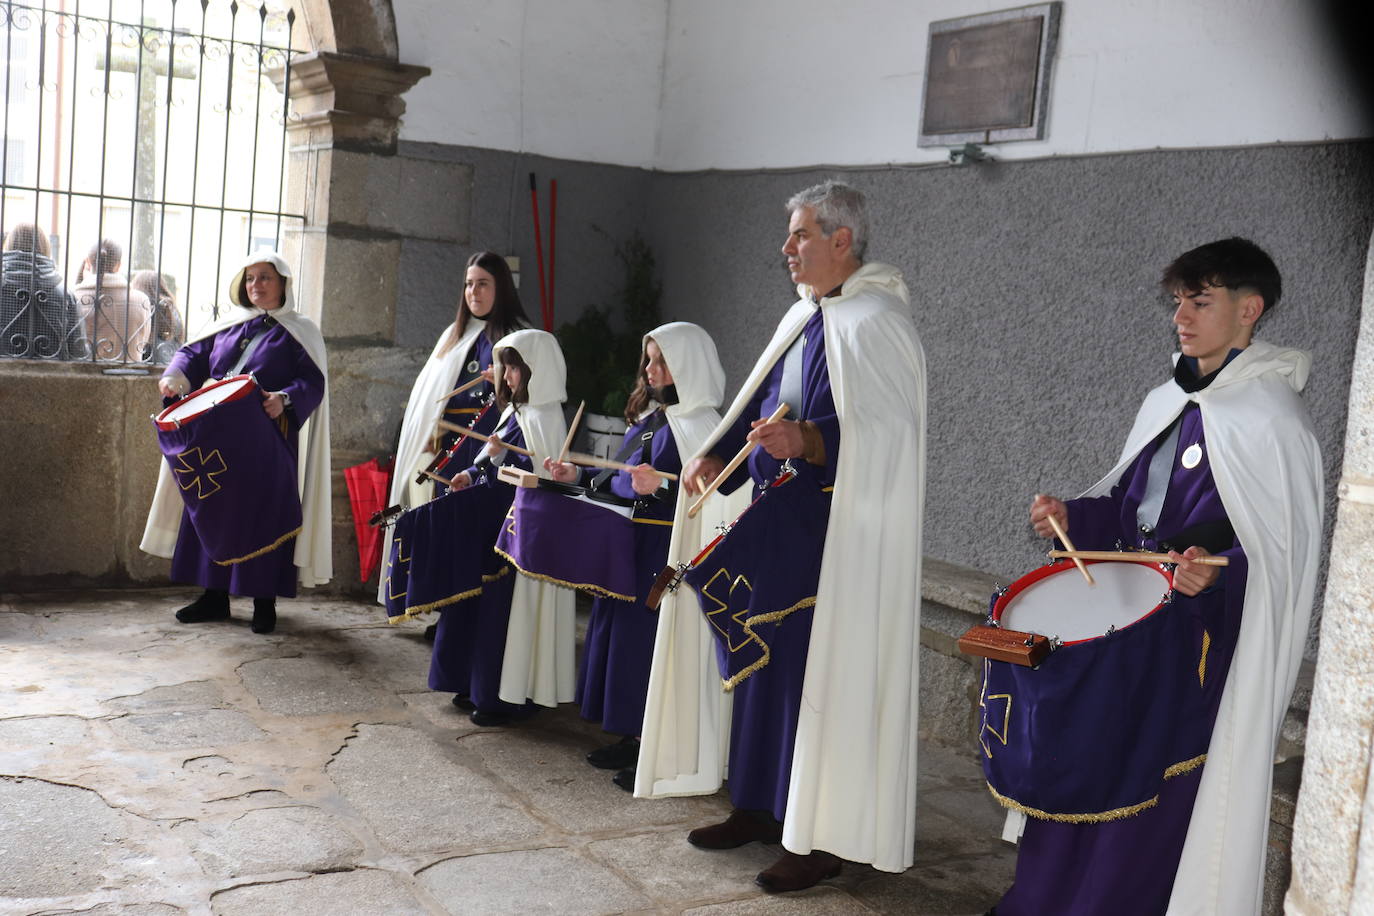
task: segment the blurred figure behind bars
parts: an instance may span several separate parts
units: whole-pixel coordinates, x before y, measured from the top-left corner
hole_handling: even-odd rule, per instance
[[[85,333],[77,318],[77,305],[51,257],[51,247],[47,237],[34,223],[17,223],[4,238],[3,279],[0,283],[0,356],[48,359],[81,359],[90,355]]]

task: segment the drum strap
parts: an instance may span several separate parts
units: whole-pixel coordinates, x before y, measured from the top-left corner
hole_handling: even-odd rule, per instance
[[[667,421],[666,412],[660,409],[655,411],[645,429],[640,435],[624,443],[614,459],[618,463],[634,463],[627,460],[637,452],[646,453],[655,435]],[[609,468],[598,473],[591,482],[590,489],[597,489],[603,486],[615,472],[615,469]],[[641,457],[641,461],[646,459]]]
[[[805,335],[802,335],[790,346],[783,358],[782,374],[779,386],[778,403],[786,403],[791,406],[790,416],[799,417],[803,394],[803,359],[806,343]]]
[[[262,341],[265,336],[265,331],[276,322],[266,319],[248,340],[238,360],[225,376],[227,378],[241,374],[242,370]]]
[[[1168,488],[1181,425],[1180,420],[1176,419],[1167,436],[1153,455],[1148,470],[1145,492],[1138,506],[1136,516],[1142,531],[1153,531],[1158,522]]]

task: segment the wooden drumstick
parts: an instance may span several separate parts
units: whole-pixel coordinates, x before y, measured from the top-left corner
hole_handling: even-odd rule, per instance
[[[580,404],[578,409],[568,429],[567,434],[556,461],[562,463],[567,460],[567,456],[572,442],[583,414],[585,406],[585,399]]]
[[[1050,558],[1067,558],[1146,563],[1172,563],[1176,562],[1166,553],[1129,551],[1090,551],[1052,550],[1047,553]],[[1209,556],[1193,558],[1189,561],[1201,565],[1224,567],[1229,565],[1229,558],[1224,556]]]
[[[467,435],[484,442],[490,442],[494,437],[481,433],[469,428],[443,420],[439,420],[436,425],[442,429]],[[502,441],[502,447],[521,455],[528,457],[534,457],[534,452]]]
[[[697,499],[688,509],[688,518],[695,518],[704,502],[754,450],[758,446],[758,442],[747,442],[715,478],[708,484]],[[781,419],[789,410],[789,405],[784,402],[779,404],[771,416],[767,418],[767,422],[774,422]]]
[[[447,479],[437,474],[427,470],[422,470],[422,475],[435,481],[450,487],[452,486],[452,479]]]
[[[1050,512],[1046,516],[1056,536],[1064,546],[1071,553],[1071,558],[1090,586],[1095,585],[1095,581],[1080,557],[1076,555],[1077,551],[1054,514]]]
[[[591,467],[596,467],[630,471],[635,470],[638,466],[586,454],[573,452],[566,455],[565,460],[575,465]],[[651,472],[664,479],[675,481],[679,479],[677,474],[658,470],[650,467]]]
[[[437,400],[436,403],[443,403],[451,398],[483,383],[486,379],[479,373],[477,377],[447,393]]]

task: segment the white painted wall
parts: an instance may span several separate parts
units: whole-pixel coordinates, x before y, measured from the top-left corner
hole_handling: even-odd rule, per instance
[[[1003,0],[746,0],[394,0],[402,61],[430,66],[435,72],[409,92],[402,137],[670,170],[932,162],[946,154],[916,147],[929,22],[1011,6]],[[1066,0],[1050,103],[1048,140],[998,145],[993,154],[1008,159],[1166,148],[1182,148],[1347,138],[1371,135],[1307,0]]]
[[[406,94],[401,138],[535,153],[576,160],[648,167],[655,161],[668,0],[394,0],[401,61],[430,67],[433,72]]]

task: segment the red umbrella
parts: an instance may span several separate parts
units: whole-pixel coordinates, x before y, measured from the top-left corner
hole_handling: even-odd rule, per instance
[[[370,518],[386,506],[392,468],[391,460],[384,467],[379,459],[373,458],[366,462],[345,469],[344,474],[349,493],[358,548],[360,581],[366,582],[379,564],[386,529],[382,526],[374,527],[368,524]]]

